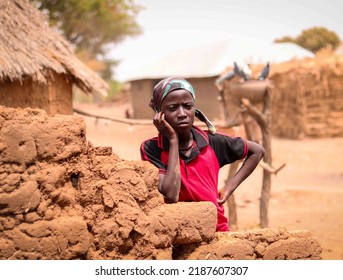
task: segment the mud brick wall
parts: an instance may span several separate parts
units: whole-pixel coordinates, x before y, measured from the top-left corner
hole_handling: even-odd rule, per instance
[[[284,229],[266,229],[247,232],[215,233],[216,219],[216,208],[211,202],[164,204],[162,196],[157,191],[157,169],[147,162],[122,160],[108,147],[95,147],[86,140],[85,123],[81,117],[56,115],[49,118],[44,111],[36,109],[12,109],[0,106],[0,259],[320,259],[321,247],[317,240],[307,231],[288,231]]]

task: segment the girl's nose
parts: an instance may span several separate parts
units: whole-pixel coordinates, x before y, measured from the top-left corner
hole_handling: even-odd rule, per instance
[[[185,110],[181,105],[179,109],[179,114],[177,115],[181,116],[185,116],[186,114]]]

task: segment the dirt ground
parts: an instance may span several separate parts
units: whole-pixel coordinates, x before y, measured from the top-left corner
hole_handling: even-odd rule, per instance
[[[297,229],[303,229],[310,230],[319,241],[323,248],[322,259],[343,259],[343,165],[342,161],[343,151],[343,138],[329,138],[294,140],[274,138],[272,140],[273,165],[277,167],[284,163],[287,165],[276,175],[272,179],[272,188],[269,209],[269,227],[274,228],[283,226],[290,230]],[[87,127],[86,138],[96,146],[113,146],[113,151],[125,160],[140,160],[139,147],[142,141],[156,134],[155,128],[151,125],[131,125],[88,117],[84,117]],[[259,221],[259,201],[262,178],[262,168],[258,167],[254,172],[235,192],[238,216],[238,226],[237,231],[251,229],[258,227]],[[76,104],[74,107],[83,111],[100,116],[124,118],[126,109],[130,109],[128,104],[121,103],[103,105],[91,104]],[[220,184],[226,178],[228,170],[225,166],[220,173]]]

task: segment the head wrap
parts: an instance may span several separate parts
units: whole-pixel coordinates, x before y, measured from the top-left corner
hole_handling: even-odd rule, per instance
[[[169,93],[175,90],[182,89],[186,90],[192,95],[195,101],[195,92],[193,86],[189,82],[184,79],[180,77],[169,77],[162,80],[154,87],[153,94],[151,98],[149,106],[156,112],[160,112],[163,100]],[[205,114],[198,109],[195,109],[195,115],[198,119],[206,124],[210,133],[215,135],[216,130],[214,126],[210,121],[205,115]]]

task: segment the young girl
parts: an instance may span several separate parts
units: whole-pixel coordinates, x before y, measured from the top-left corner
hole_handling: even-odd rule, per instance
[[[141,146],[141,158],[150,162],[159,168],[159,181],[158,188],[167,203],[174,203],[180,201],[211,201],[216,205],[218,213],[217,218],[217,231],[228,231],[228,220],[224,214],[223,204],[240,184],[252,173],[264,155],[264,148],[256,143],[237,137],[233,138],[222,134],[216,133],[213,125],[201,111],[195,108],[195,93],[191,84],[183,78],[175,77],[170,77],[162,80],[155,86],[149,106],[156,112],[153,122],[159,133],[157,137],[144,141]],[[218,191],[218,175],[221,167],[241,159],[245,160],[237,173],[226,182],[225,186]],[[208,132],[193,125],[195,117],[207,124]]]

